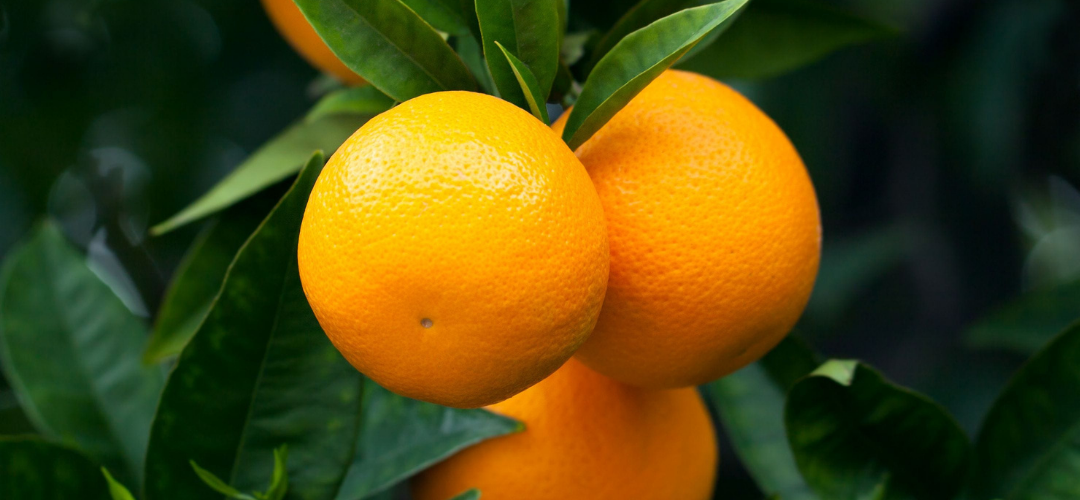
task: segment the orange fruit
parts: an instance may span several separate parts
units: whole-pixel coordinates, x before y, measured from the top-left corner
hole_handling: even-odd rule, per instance
[[[813,185],[796,150],[774,122],[738,92],[710,78],[683,71],[665,71],[576,151],[592,178],[607,216],[611,257],[607,296],[593,335],[576,356],[593,369],[624,382],[646,387],[685,387],[720,378],[762,357],[792,329],[809,299],[818,269],[821,240],[819,212]],[[552,126],[561,134],[568,113]]]
[[[470,447],[418,475],[411,484],[415,500],[445,500],[470,488],[478,488],[485,500],[577,499],[600,500],[707,500],[712,494],[718,458],[715,431],[700,395],[695,389],[649,390],[626,385],[592,371],[573,358],[547,379],[508,400],[490,407],[491,411],[520,420],[526,426],[523,432],[495,438]]]
[[[276,29],[297,52],[314,67],[332,75],[341,81],[349,85],[359,85],[365,83],[364,79],[348,68],[330,49],[307,20],[293,0],[262,0],[263,6]]]
[[[333,343],[356,368],[381,385],[404,396],[454,407],[477,407],[504,400],[550,375],[585,341],[594,326],[604,296],[609,257],[602,207],[583,166],[557,135],[530,114],[496,97],[468,92],[439,92],[414,98],[374,118],[358,130],[330,158],[311,192],[299,237],[298,260],[303,289],[318,320]]]

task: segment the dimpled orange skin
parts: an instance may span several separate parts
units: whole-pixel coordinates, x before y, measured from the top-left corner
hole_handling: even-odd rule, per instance
[[[799,155],[780,128],[748,100],[722,83],[694,73],[668,70],[648,86],[576,152],[588,170],[604,206],[608,222],[611,264],[607,296],[595,332],[575,355],[592,368],[622,381],[645,387],[682,387],[701,384],[724,376],[762,357],[788,333],[803,311],[811,293],[819,265],[821,228],[815,191]],[[561,134],[568,113],[552,126]]]
[[[470,488],[478,488],[485,500],[577,500],[704,500],[711,498],[718,458],[715,431],[699,393],[693,388],[655,391],[629,386],[594,372],[573,358],[547,379],[507,401],[490,407],[494,412],[517,419],[525,424],[524,432],[495,438],[471,447],[430,468],[411,482],[414,500],[445,500]]]
[[[365,80],[348,68],[329,48],[306,19],[293,0],[262,0],[263,7],[277,30],[296,51],[313,66],[332,75],[344,83],[354,86],[364,84]]]
[[[553,131],[526,112],[496,97],[468,92],[438,92],[409,100],[367,122],[331,157],[313,188],[299,235],[298,260],[303,289],[319,321],[332,342],[355,367],[381,385],[401,395],[452,407],[473,408],[501,401],[544,379],[568,359],[592,331],[604,297],[609,255],[602,207],[583,166]]]

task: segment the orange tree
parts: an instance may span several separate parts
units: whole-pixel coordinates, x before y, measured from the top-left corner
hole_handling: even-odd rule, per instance
[[[0,498],[169,498],[348,499],[408,497],[405,482],[417,476],[415,494],[425,497],[460,493],[460,498],[478,498],[487,480],[499,498],[548,498],[552,491],[570,491],[583,498],[664,498],[708,495],[727,499],[723,483],[711,484],[716,457],[712,431],[693,389],[659,392],[629,388],[570,361],[552,377],[489,410],[452,408],[396,395],[353,368],[328,340],[301,287],[297,245],[306,204],[326,157],[367,121],[400,103],[434,92],[458,90],[494,94],[545,122],[571,108],[559,128],[569,150],[578,151],[646,87],[672,66],[719,78],[768,76],[799,66],[842,46],[891,34],[889,29],[810,0],[642,0],[638,3],[616,0],[299,0],[267,3],[282,30],[304,30],[286,36],[315,63],[363,86],[332,86],[306,115],[244,160],[235,171],[184,210],[152,228],[155,235],[210,217],[184,258],[150,328],[71,243],[52,221],[43,221],[5,261],[0,289],[0,361],[31,435],[0,438]],[[870,366],[851,360],[823,360],[802,340],[785,334],[801,305],[768,332],[768,354],[743,369],[699,387],[736,456],[767,496],[788,499],[1079,498],[1075,432],[1080,423],[1080,327],[1067,328],[1036,353],[997,397],[972,444],[947,411],[927,397],[890,382]],[[554,470],[571,477],[590,476],[599,489],[560,490],[548,483]],[[629,456],[621,446],[637,442],[658,455]],[[745,365],[748,360],[705,370],[711,379]],[[501,477],[493,483],[476,469],[494,463]],[[651,486],[647,492],[626,487],[644,476]]]

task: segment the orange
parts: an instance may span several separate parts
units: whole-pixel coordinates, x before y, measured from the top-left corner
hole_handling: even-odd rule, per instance
[[[547,379],[505,402],[489,407],[492,411],[520,420],[526,426],[523,432],[495,438],[467,449],[425,471],[413,480],[412,489],[415,500],[445,500],[472,487],[480,489],[483,500],[628,500],[705,500],[711,497],[718,458],[715,431],[700,395],[695,389],[649,390],[625,385],[590,370],[573,359]]]
[[[504,400],[552,374],[585,341],[594,326],[604,296],[609,256],[602,207],[583,166],[553,131],[526,112],[496,97],[468,92],[439,92],[412,99],[376,117],[355,132],[329,160],[312,190],[299,237],[298,259],[303,288],[316,316],[332,342],[355,367],[382,386],[404,396],[454,407],[478,407]]]
[[[262,0],[263,6],[275,27],[278,31],[295,50],[314,67],[332,75],[348,85],[359,85],[365,83],[363,79],[347,67],[330,49],[309,23],[293,0]]]
[[[779,127],[741,94],[710,78],[682,71],[666,71],[575,152],[591,175],[607,216],[611,257],[607,297],[594,333],[576,356],[593,369],[622,381],[646,387],[683,387],[712,381],[757,360],[778,343],[794,325],[808,302],[818,269],[821,240],[820,214],[811,180],[797,152]],[[561,133],[566,120],[565,114],[553,127]]]

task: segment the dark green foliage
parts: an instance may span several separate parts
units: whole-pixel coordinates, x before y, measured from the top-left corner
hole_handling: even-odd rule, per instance
[[[359,424],[362,377],[336,351],[321,330],[301,291],[296,262],[296,241],[308,194],[324,162],[321,154],[314,155],[294,185],[237,254],[221,290],[199,330],[184,349],[168,381],[154,420],[147,460],[146,499],[198,498],[207,488],[189,466],[191,460],[239,490],[252,491],[263,487],[272,468],[272,450],[284,443],[291,451],[289,467],[290,498],[333,499],[353,455]]]
[[[890,383],[875,371],[855,361],[830,360],[791,387],[785,409],[785,418],[789,442],[800,471],[807,482],[822,498],[841,500],[870,498],[893,499],[950,499],[959,491],[967,469],[970,453],[968,440],[956,422],[938,405],[924,396]]]
[[[24,245],[12,252],[5,264],[0,285],[0,357],[6,378],[17,392],[23,409],[38,430],[47,436],[83,451],[129,482],[141,477],[150,422],[164,378],[159,368],[142,366],[140,353],[146,334],[146,327],[90,269],[85,260],[66,240],[54,223],[42,222]]]
[[[0,438],[0,498],[24,500],[66,500],[70,499],[105,500],[110,499],[109,488],[99,468],[83,455],[71,449],[32,438]]]
[[[1080,346],[1080,324],[1074,324],[1055,338],[1027,362],[1013,378],[989,411],[976,441],[976,465],[971,480],[972,498],[999,498],[1003,500],[1058,500],[1075,499],[1080,493],[1080,444],[1077,431],[1080,427]]]

